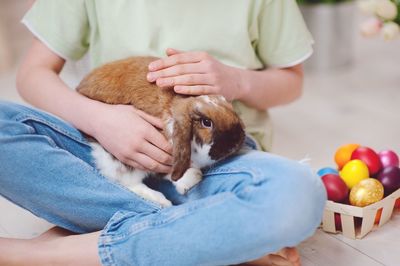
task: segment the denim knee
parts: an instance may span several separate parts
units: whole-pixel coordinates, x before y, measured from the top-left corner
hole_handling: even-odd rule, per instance
[[[325,189],[319,177],[312,173],[311,169],[307,166],[290,160],[283,159],[281,163],[283,168],[273,170],[275,176],[270,176],[267,172],[271,170],[264,167],[263,172],[266,173],[263,178],[259,177],[265,181],[264,185],[254,191],[258,206],[255,210],[253,219],[259,222],[259,231],[254,233],[263,239],[259,240],[267,245],[271,243],[280,243],[281,247],[276,247],[276,251],[282,247],[295,246],[312,235],[320,224],[326,200],[326,194]]]
[[[240,222],[240,231],[235,232],[237,238],[247,242],[248,246],[261,246],[270,248],[263,253],[271,252],[287,246],[295,246],[312,235],[321,222],[326,199],[325,189],[319,177],[312,172],[309,166],[286,158],[259,151],[252,151],[243,155],[232,158],[215,169],[210,170],[207,174],[211,174],[215,182],[203,180],[199,187],[209,183],[209,187],[213,187],[216,183],[219,191],[229,191],[235,194],[238,200],[232,207],[230,218]],[[225,226],[229,226],[229,220]]]

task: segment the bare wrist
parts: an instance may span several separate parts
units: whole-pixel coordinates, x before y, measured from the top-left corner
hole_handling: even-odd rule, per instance
[[[250,91],[250,84],[248,76],[248,70],[238,69],[237,68],[237,73],[235,73],[238,79],[238,87],[236,91],[236,96],[235,94],[234,100],[243,100]]]
[[[84,107],[82,107],[81,118],[76,122],[80,123],[77,126],[80,130],[93,137],[96,137],[98,130],[100,124],[101,126],[101,118],[104,108],[105,104],[100,102],[89,99],[87,99],[87,100]]]

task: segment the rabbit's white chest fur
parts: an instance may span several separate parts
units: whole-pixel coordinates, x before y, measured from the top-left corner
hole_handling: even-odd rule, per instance
[[[209,154],[211,147],[212,143],[211,145],[208,144],[200,145],[193,139],[191,143],[191,153],[192,167],[195,167],[200,169],[206,166],[212,165],[215,161],[210,158]]]
[[[143,183],[143,179],[152,173],[127,166],[118,160],[108,152],[97,142],[91,142],[92,151],[92,155],[101,174],[112,180],[114,180],[126,187],[143,198],[156,202],[166,207],[173,205],[163,194],[150,188]],[[206,144],[204,145],[199,145],[193,140],[191,144],[192,154],[192,162],[191,167],[187,169],[183,176],[177,181],[172,181],[169,174],[163,177],[173,182],[177,191],[181,194],[184,194],[194,186],[200,182],[202,178],[202,173],[200,169],[205,166],[211,165],[215,162],[210,158],[209,153],[211,146]]]

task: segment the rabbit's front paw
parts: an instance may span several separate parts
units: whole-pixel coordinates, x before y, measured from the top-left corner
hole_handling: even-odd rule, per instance
[[[202,180],[202,173],[200,169],[194,168],[189,168],[179,180],[174,182],[175,187],[178,192],[179,193],[183,195]]]

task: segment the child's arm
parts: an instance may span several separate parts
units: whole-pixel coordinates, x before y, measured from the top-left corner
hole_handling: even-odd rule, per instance
[[[33,43],[17,74],[17,87],[20,94],[25,100],[33,105],[58,116],[69,122],[78,129],[94,137],[110,152],[122,161],[134,167],[146,170],[150,169],[158,172],[169,172],[171,160],[169,153],[171,149],[170,145],[161,134],[153,126],[162,127],[162,122],[135,109],[130,106],[110,105],[91,100],[70,89],[58,76],[66,61],[47,48],[41,41],[34,39]]]
[[[301,64],[292,67],[280,69],[268,69],[260,71],[245,70],[228,66],[221,63],[206,53],[202,52],[181,52],[171,49],[167,50],[168,57],[157,61],[150,64],[149,68],[152,72],[148,76],[149,81],[156,81],[160,87],[169,87],[174,86],[174,90],[179,93],[195,95],[206,94],[220,94],[224,96],[229,100],[239,100],[252,107],[260,110],[264,110],[271,107],[291,102],[301,95],[303,77],[303,73]]]
[[[266,69],[261,71],[239,70],[239,75],[241,75],[242,97],[237,99],[257,109],[264,110],[276,106],[289,103],[300,97],[302,92],[303,78],[303,72],[302,65],[299,64],[292,67],[279,69],[279,68]]]

